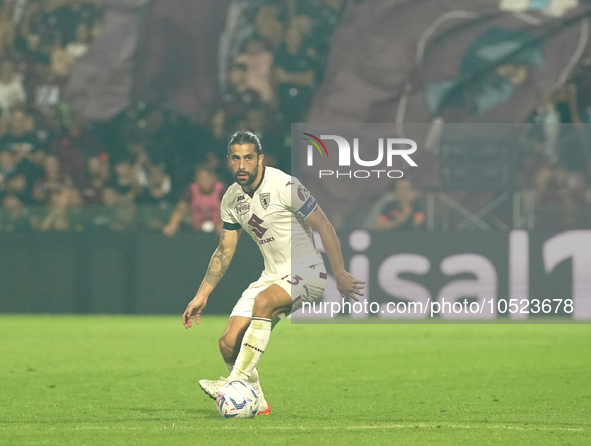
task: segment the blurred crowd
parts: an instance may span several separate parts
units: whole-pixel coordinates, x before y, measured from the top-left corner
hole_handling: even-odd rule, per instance
[[[139,103],[107,122],[88,122],[71,110],[63,99],[63,91],[77,58],[83,57],[93,38],[99,34],[104,10],[99,0],[5,0],[0,10],[0,231],[8,232],[17,230],[60,231],[149,229],[162,231],[171,237],[183,226],[205,231],[220,231],[219,204],[223,193],[232,180],[223,163],[227,137],[239,128],[256,132],[266,149],[266,164],[289,170],[290,123],[304,120],[315,89],[322,78],[331,34],[344,7],[344,0],[323,0],[267,2],[254,0],[233,2],[229,10],[224,42],[220,43],[220,81],[218,97],[209,127],[197,125],[186,117],[160,104]]]
[[[220,76],[221,94],[212,121],[212,128],[215,136],[225,140],[238,129],[247,129],[257,134],[266,150],[267,162],[285,170],[289,170],[290,129],[291,123],[304,122],[316,88],[323,78],[331,37],[345,6],[345,0],[288,0],[278,1],[249,0],[231,3],[224,34],[220,46]]]
[[[108,122],[87,122],[63,101],[63,91],[77,59],[83,57],[95,37],[100,34],[104,8],[99,0],[0,0],[0,233],[23,230],[62,231],[149,229],[173,236],[182,226],[205,232],[220,231],[219,206],[222,194],[232,181],[224,162],[225,146],[230,134],[242,128],[258,134],[266,153],[265,164],[290,171],[290,123],[304,121],[317,87],[323,79],[332,34],[345,8],[346,0],[247,0],[231,2],[219,51],[219,92],[209,125],[199,125],[161,104],[138,103]],[[591,217],[587,212],[591,204],[591,170],[588,127],[591,117],[591,90],[586,84],[590,64],[583,64],[574,80],[542,103],[531,117],[534,130],[524,140],[519,187],[534,192],[539,227],[550,229],[591,227]],[[414,230],[426,227],[420,191],[413,191],[410,182],[401,182],[391,201],[381,203],[374,224],[376,230]],[[573,123],[569,131],[558,123]]]

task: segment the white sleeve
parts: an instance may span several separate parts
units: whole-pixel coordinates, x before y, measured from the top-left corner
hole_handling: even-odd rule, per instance
[[[318,204],[315,198],[311,195],[309,190],[305,188],[297,178],[291,177],[290,181],[280,190],[280,194],[282,201],[288,209],[298,217],[304,219],[305,219],[317,208]]]
[[[227,198],[228,194],[224,194],[222,199],[220,213],[221,211],[221,218],[224,224],[224,229],[236,230],[240,228],[240,225],[236,219],[229,205],[229,199]]]

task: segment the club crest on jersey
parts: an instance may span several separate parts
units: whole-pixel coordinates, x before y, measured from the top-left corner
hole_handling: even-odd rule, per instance
[[[246,202],[239,202],[235,207],[235,211],[237,215],[243,215],[250,211],[250,204]]]
[[[310,195],[310,194],[309,190],[304,187],[303,185],[299,185],[298,188],[297,193],[300,200],[305,202],[308,198]]]
[[[270,203],[270,193],[264,193],[260,194],[260,200],[262,207],[266,210],[268,207]]]

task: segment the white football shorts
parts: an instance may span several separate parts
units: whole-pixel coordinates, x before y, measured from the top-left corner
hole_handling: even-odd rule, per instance
[[[233,309],[230,317],[238,316],[251,318],[255,299],[258,294],[271,285],[276,284],[280,286],[290,295],[292,303],[291,314],[301,308],[304,302],[314,302],[318,300],[322,297],[327,281],[327,276],[326,269],[324,264],[319,264],[297,269],[288,274],[279,276],[268,276],[264,272],[256,282],[251,283],[249,287],[245,290]],[[281,320],[286,314],[278,316]]]

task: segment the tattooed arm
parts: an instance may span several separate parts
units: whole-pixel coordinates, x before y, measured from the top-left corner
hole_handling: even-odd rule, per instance
[[[195,297],[189,304],[183,315],[183,324],[186,328],[190,328],[194,317],[195,323],[199,324],[199,317],[206,305],[209,295],[215,288],[227,270],[229,266],[236,249],[237,243],[242,229],[234,230],[229,230],[223,229],[220,236],[219,244],[210,261],[207,272]]]

